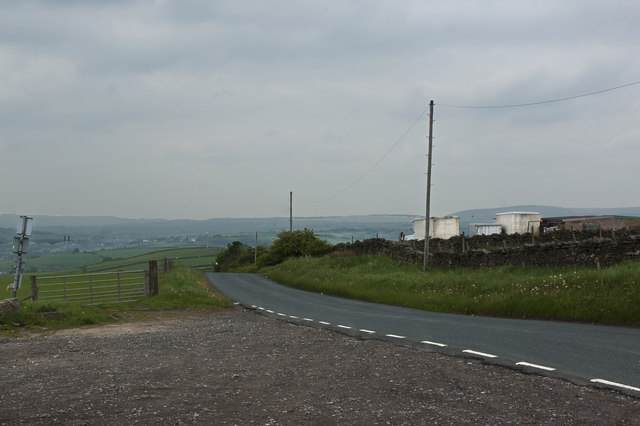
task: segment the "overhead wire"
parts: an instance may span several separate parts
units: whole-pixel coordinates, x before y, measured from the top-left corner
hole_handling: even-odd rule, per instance
[[[357,184],[363,179],[385,159],[405,138],[407,136],[426,114],[429,108],[423,110],[417,118],[386,152],[370,167],[350,184],[339,191],[325,198],[317,200],[306,200],[295,196],[296,199],[309,203],[318,203],[330,200],[338,196],[347,191]]]
[[[467,109],[493,109],[516,108],[547,104],[561,102],[600,94],[632,86],[640,84],[640,80],[629,83],[596,91],[572,96],[517,104],[495,105],[482,106],[482,105],[471,106],[467,105],[435,104],[441,107]],[[397,147],[417,124],[427,113],[428,107],[422,111],[418,117],[387,151],[370,167],[365,172],[344,188],[327,197],[317,200],[308,200],[295,196],[298,200],[309,203],[318,203],[330,200],[338,196],[352,188],[367,176],[372,171]]]
[[[475,109],[490,109],[511,108],[515,108],[539,105],[566,101],[575,99],[599,94],[624,88],[635,85],[640,84],[640,81],[633,82],[622,85],[587,93],[572,96],[568,97],[545,100],[541,101],[516,104],[485,106],[450,105],[448,104],[437,104],[438,106],[452,108]]]

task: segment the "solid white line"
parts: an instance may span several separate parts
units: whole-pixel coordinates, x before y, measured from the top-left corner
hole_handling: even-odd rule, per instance
[[[405,336],[398,335],[392,334],[386,334],[387,337],[389,337],[401,339],[405,339],[407,337]]]
[[[424,340],[426,341],[422,341],[421,343],[431,345],[442,347],[446,347],[448,345],[444,344],[435,342],[428,341]]]
[[[337,325],[337,327],[345,329],[350,329],[353,327],[342,325]]]
[[[314,320],[310,318],[303,318],[304,322],[305,321],[313,322]]]
[[[549,371],[553,371],[557,370],[555,368],[539,365],[533,364],[526,362],[517,362],[516,365],[523,366],[545,370]]]
[[[480,356],[485,357],[492,358],[496,358],[497,356],[495,355],[479,352],[471,350],[465,350],[461,351],[463,352]]]
[[[591,379],[591,382],[599,383],[608,385],[618,387],[629,390],[640,392],[640,388],[635,387],[618,383],[602,379]]]
[[[376,332],[372,330],[362,329],[359,330],[359,331],[370,334],[375,334]]]
[[[321,324],[326,325],[330,325],[331,323],[323,321],[317,321]]]

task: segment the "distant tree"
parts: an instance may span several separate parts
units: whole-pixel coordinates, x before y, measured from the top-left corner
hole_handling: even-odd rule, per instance
[[[244,251],[247,246],[237,240],[231,243],[216,256],[215,261],[214,267],[214,271],[219,272],[225,272],[229,270],[233,263],[237,261]]]

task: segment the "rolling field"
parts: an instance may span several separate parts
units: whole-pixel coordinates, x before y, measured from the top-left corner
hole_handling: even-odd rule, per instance
[[[68,274],[95,273],[148,269],[148,261],[153,260],[159,261],[159,268],[162,268],[162,261],[166,258],[172,260],[174,265],[183,265],[193,268],[206,268],[211,270],[215,257],[221,249],[217,248],[191,247],[193,248],[141,249],[129,249],[111,250],[92,253],[80,253],[48,256],[30,259],[26,255],[25,260],[29,265],[35,266],[37,272],[23,274],[22,288],[17,296],[26,298],[30,293],[29,284],[30,276],[35,275],[39,277]],[[13,267],[14,261],[6,262],[9,264],[0,266],[1,270],[8,271],[6,275],[0,276],[0,291],[13,281]]]

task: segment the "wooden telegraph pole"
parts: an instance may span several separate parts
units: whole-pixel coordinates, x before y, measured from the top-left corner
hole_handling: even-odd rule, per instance
[[[434,102],[432,99],[429,104],[429,124],[428,145],[427,168],[426,206],[425,229],[424,252],[424,263],[423,270],[425,273],[428,269],[429,261],[429,248],[430,216],[430,204],[431,182],[432,151],[433,118]]]

